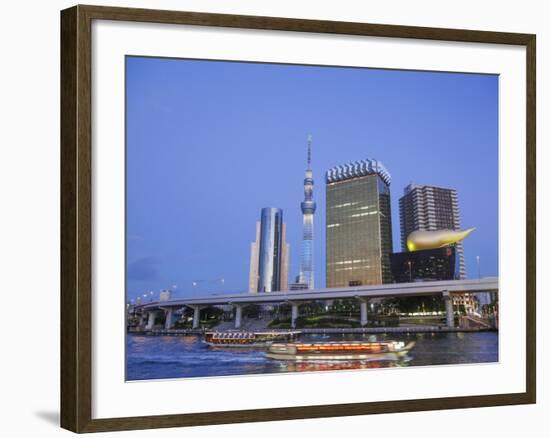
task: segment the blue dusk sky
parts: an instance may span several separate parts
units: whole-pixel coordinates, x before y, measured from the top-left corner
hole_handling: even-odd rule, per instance
[[[315,179],[314,196],[318,206],[315,218],[315,285],[325,287],[325,170],[335,165],[366,158],[380,159],[392,176],[391,193],[394,251],[401,251],[398,201],[409,182],[455,188],[458,192],[462,228],[478,227],[464,242],[467,276],[477,278],[476,256],[480,257],[481,276],[498,275],[498,76],[488,75],[246,63],[131,57],[126,58],[127,116],[126,174],[127,240],[127,292],[129,300],[147,292],[173,287],[176,296],[246,292],[248,285],[250,247],[262,206],[283,208],[291,254],[289,277],[292,281],[299,271],[302,224],[301,210],[308,133],[313,136],[312,165]]]

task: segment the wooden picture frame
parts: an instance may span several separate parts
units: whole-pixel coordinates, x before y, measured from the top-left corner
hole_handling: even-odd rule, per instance
[[[267,17],[88,6],[76,6],[61,12],[61,426],[75,432],[91,432],[281,420],[479,407],[536,403],[536,243],[536,208],[535,137],[536,81],[535,77],[536,37],[530,34],[479,31]],[[526,98],[527,207],[526,216],[527,224],[526,343],[526,391],[522,393],[342,404],[188,414],[92,419],[92,255],[92,156],[91,152],[92,112],[91,74],[92,68],[91,32],[93,20],[107,20],[302,32],[497,44],[525,46],[526,50]]]

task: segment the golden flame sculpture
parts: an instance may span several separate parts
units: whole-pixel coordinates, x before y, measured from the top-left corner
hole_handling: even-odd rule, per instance
[[[467,237],[471,232],[475,230],[475,227],[464,230],[453,230],[445,229],[447,230],[428,231],[420,230],[410,233],[407,239],[407,247],[410,252],[419,250],[440,248],[460,241]]]

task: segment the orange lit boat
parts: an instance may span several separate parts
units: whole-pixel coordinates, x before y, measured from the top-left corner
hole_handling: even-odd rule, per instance
[[[267,351],[266,356],[273,359],[302,361],[323,360],[397,360],[407,354],[414,346],[416,342],[412,341],[407,344],[400,341],[385,341],[383,342],[337,342],[315,343],[275,343],[270,346]]]

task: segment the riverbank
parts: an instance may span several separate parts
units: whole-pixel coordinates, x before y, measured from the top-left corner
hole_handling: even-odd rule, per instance
[[[462,332],[469,333],[474,332],[499,331],[492,329],[480,329],[454,328],[443,326],[408,326],[406,327],[374,327],[352,328],[305,328],[297,330],[305,334],[387,334],[398,333],[453,333]],[[208,331],[216,331],[216,329],[154,329],[145,331],[133,331],[129,333],[156,336],[180,336],[202,334]],[[296,330],[284,329],[276,329],[268,330],[270,332],[283,333]],[[237,329],[231,330],[222,330],[225,331],[242,331]]]

